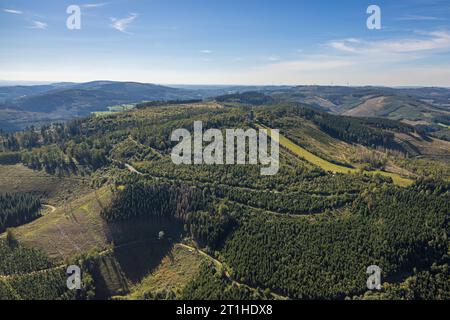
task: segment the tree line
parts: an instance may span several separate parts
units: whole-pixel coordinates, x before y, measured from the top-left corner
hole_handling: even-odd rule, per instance
[[[16,193],[12,194],[8,193],[0,193],[0,233],[5,231],[7,228],[16,227],[29,222],[39,217],[40,215],[40,210],[42,206],[39,198],[33,195],[26,193]]]

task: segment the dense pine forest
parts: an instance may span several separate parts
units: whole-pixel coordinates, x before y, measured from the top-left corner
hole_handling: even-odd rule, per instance
[[[139,297],[147,299],[449,299],[450,171],[448,145],[407,124],[387,119],[342,117],[314,110],[307,105],[292,103],[280,104],[257,93],[244,95],[226,95],[212,102],[182,101],[141,103],[135,110],[105,115],[97,115],[63,124],[54,124],[13,133],[2,133],[0,139],[0,192],[9,186],[2,181],[2,172],[14,168],[37,179],[32,173],[43,172],[44,176],[79,184],[77,188],[65,187],[55,191],[54,211],[40,217],[41,199],[29,190],[25,193],[0,193],[0,213],[0,298],[56,299],[129,298],[139,287]],[[276,176],[260,176],[261,165],[174,165],[169,157],[175,143],[169,138],[174,129],[185,128],[192,132],[194,121],[202,121],[204,129],[253,128],[277,128],[292,145],[280,147],[280,170]],[[69,261],[82,264],[87,276],[82,292],[67,291],[65,269]],[[366,268],[376,264],[382,271],[383,285],[380,291],[368,291]],[[178,245],[180,257],[174,256],[172,249]]]
[[[28,194],[19,193],[19,194],[0,193],[0,233],[11,227],[15,227],[21,225],[39,217],[40,215],[39,211],[41,208],[41,204],[40,199],[32,195]]]

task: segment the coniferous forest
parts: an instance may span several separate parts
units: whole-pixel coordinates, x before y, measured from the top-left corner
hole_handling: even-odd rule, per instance
[[[433,142],[422,138],[425,134],[408,125],[392,120],[343,117],[314,110],[304,105],[263,100],[252,106],[259,94],[248,94],[246,104],[231,95],[212,102],[146,103],[133,110],[105,115],[97,115],[63,124],[55,124],[2,135],[0,183],[5,192],[0,194],[0,228],[1,232],[0,297],[7,299],[335,299],[449,299],[449,251],[450,173],[447,159],[427,156],[423,147],[434,148]],[[174,165],[170,157],[175,143],[169,139],[174,129],[184,128],[192,132],[194,121],[202,121],[204,130],[233,128],[256,129],[264,127],[280,129],[280,169],[274,177],[260,175],[261,165]],[[83,267],[83,291],[70,291],[65,286],[67,266],[74,263]],[[374,265],[382,270],[382,285],[380,291],[367,288],[367,268]],[[13,192],[5,181],[11,168],[20,172],[22,192]],[[53,204],[43,217],[41,202]],[[374,170],[373,161],[375,157],[380,161]]]
[[[39,211],[41,208],[41,203],[39,198],[30,194],[13,194],[5,193],[0,195],[0,232],[4,232],[7,228],[19,226],[30,221],[39,217],[40,215]]]
[[[302,317],[310,304],[314,317],[345,304],[358,316],[391,314],[380,305],[368,301],[392,301],[415,313],[411,301],[450,301],[450,0],[343,1],[329,0],[170,0],[0,1],[0,301],[77,301],[65,311],[83,319],[87,314],[77,308],[92,301],[108,301],[108,311],[128,305],[136,311],[136,301],[151,313],[189,318],[281,318],[282,313]],[[15,304],[11,313],[15,318],[22,309]],[[362,313],[355,312],[355,305],[368,305]]]

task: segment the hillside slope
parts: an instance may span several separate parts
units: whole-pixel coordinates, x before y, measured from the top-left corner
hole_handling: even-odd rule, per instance
[[[450,153],[447,144],[417,133],[414,128],[396,121],[355,118],[333,115],[297,105],[224,106],[216,102],[155,106],[78,120],[68,124],[51,126],[39,131],[28,131],[1,136],[3,148],[21,164],[0,166],[0,180],[4,189],[46,195],[55,208],[33,221],[11,230],[22,245],[42,250],[55,266],[87,254],[96,298],[133,299],[339,299],[365,297],[368,265],[376,264],[382,268],[386,297],[390,286],[401,285],[406,278],[421,278],[426,272],[437,276],[430,281],[442,294],[430,296],[441,297],[446,295],[441,279],[448,264],[448,192],[449,164],[442,160]],[[279,129],[281,133],[280,170],[275,176],[261,176],[260,165],[175,165],[170,158],[175,143],[169,140],[174,129],[184,128],[191,131],[194,121],[202,121],[204,129],[257,128],[261,126]],[[82,175],[92,190],[74,189],[74,196],[68,193],[70,179],[80,180]],[[23,183],[8,184],[15,167],[23,173]],[[422,292],[426,286],[426,282],[408,288],[408,296]],[[408,182],[398,187],[400,176]],[[440,158],[430,156],[439,149]],[[24,165],[49,172],[26,169]],[[41,183],[48,191],[40,193]],[[32,144],[26,139],[35,135]]]
[[[54,121],[63,121],[85,116],[96,111],[106,111],[109,106],[157,100],[181,100],[202,98],[198,92],[157,85],[128,82],[96,81],[88,83],[22,87],[10,87],[0,88],[0,96],[3,92],[4,99],[0,99],[1,128],[8,131],[15,130],[31,125],[37,125]]]

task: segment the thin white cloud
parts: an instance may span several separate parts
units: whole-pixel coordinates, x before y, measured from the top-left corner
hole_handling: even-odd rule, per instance
[[[4,12],[7,13],[19,15],[22,15],[23,13],[23,12],[19,10],[9,9],[3,9]]]
[[[113,28],[121,32],[126,33],[128,33],[126,31],[130,24],[134,22],[134,21],[138,16],[138,14],[134,13],[133,13],[128,16],[129,17],[119,19],[117,18],[111,18],[112,23],[111,26]]]
[[[380,43],[380,48],[383,50],[387,50],[395,52],[408,52],[421,51],[441,49],[445,49],[450,48],[450,32],[444,31],[438,31],[425,34],[428,38],[416,39],[406,39],[398,41],[388,41]]]
[[[357,48],[351,46],[348,41],[333,41],[328,44],[330,47],[335,49],[338,50],[351,53],[356,53],[358,52]]]
[[[48,25],[46,22],[44,22],[35,20],[33,21],[32,22],[32,26],[29,28],[36,29],[43,29],[41,30],[47,29]]]
[[[450,49],[450,32],[446,31],[434,31],[420,34],[418,35],[422,37],[374,41],[366,41],[355,39],[348,39],[328,42],[330,43],[326,44],[330,47],[343,52],[359,54],[368,54],[377,53],[390,54],[413,53],[443,49]]]
[[[271,62],[273,62],[280,61],[281,59],[280,57],[275,55],[270,55],[272,56],[268,56],[263,59]]]
[[[353,43],[358,43],[361,41],[359,39],[353,38],[349,38],[345,40],[348,42]]]
[[[201,50],[200,52],[204,54],[210,54],[214,52],[210,50],[205,49],[207,50]]]
[[[257,85],[277,84],[284,85],[316,84],[328,85],[332,82],[337,85],[374,85],[397,86],[431,86],[450,87],[450,64],[446,63],[436,67],[422,66],[401,66],[397,65],[387,68],[376,67],[376,73],[370,64],[362,65],[357,64],[339,68],[333,68],[341,63],[335,62],[327,65],[333,69],[319,70],[314,62],[315,71],[305,72],[285,68],[272,70],[265,68],[260,69],[218,70],[212,68],[199,72],[198,67],[185,69],[175,68],[147,68],[140,65],[129,68],[109,68],[101,62],[87,69],[77,68],[62,64],[52,68],[45,65],[37,66],[30,61],[27,68],[17,68],[14,64],[0,69],[0,79],[39,81],[45,80],[51,82],[67,81],[76,82],[85,82],[94,80],[98,78],[121,81],[133,80],[138,82],[176,84],[182,83],[195,84],[225,84],[234,85],[238,84]],[[332,57],[323,57],[323,61],[331,61]]]
[[[414,15],[405,15],[395,19],[398,21],[439,21],[446,20],[446,19],[438,17],[432,16]]]
[[[96,8],[103,7],[109,4],[108,2],[104,2],[102,3],[95,3],[85,4],[81,6],[84,8]]]

